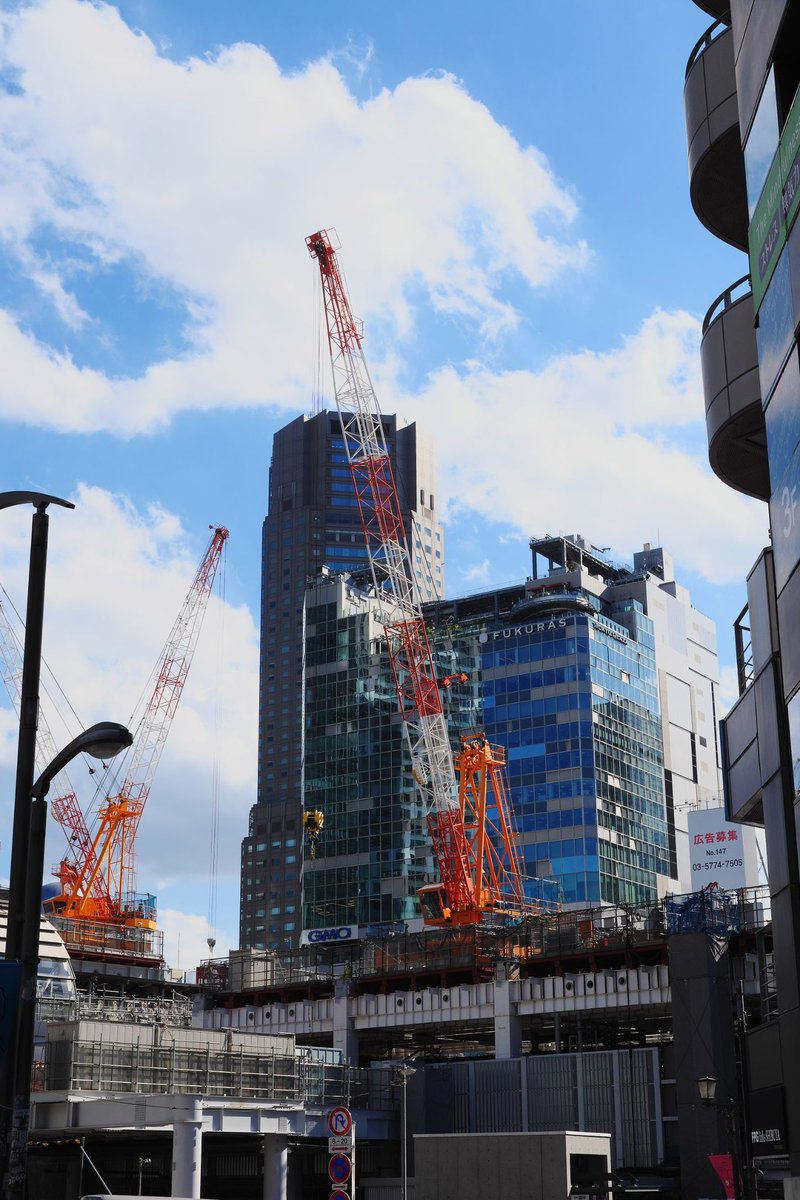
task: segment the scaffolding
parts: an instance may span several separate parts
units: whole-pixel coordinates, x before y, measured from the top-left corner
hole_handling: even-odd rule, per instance
[[[45,1049],[42,1077],[44,1091],[155,1095],[198,1095],[280,1103],[292,1102],[322,1108],[340,1104],[363,1108],[369,1101],[368,1070],[346,1067],[308,1049],[287,1052],[281,1047],[248,1050],[244,1041],[228,1037],[223,1044],[207,1035],[203,1042],[193,1047],[162,1043],[105,1041],[69,1036],[48,1040]],[[250,1034],[250,1041],[264,1041]]]

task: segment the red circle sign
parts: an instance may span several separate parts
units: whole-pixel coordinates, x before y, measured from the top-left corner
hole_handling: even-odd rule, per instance
[[[343,1106],[339,1106],[332,1109],[328,1116],[328,1123],[330,1132],[332,1136],[346,1136],[350,1131],[352,1127],[352,1116],[350,1110]]]
[[[349,1180],[352,1169],[351,1161],[348,1155],[341,1153],[336,1153],[329,1158],[329,1175],[332,1181],[336,1184],[344,1184]]]

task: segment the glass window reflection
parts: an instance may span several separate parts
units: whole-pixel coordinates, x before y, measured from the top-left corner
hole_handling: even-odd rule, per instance
[[[767,397],[780,370],[792,340],[794,325],[794,314],[788,249],[784,248],[759,311],[757,333],[760,384],[762,397]]]
[[[768,172],[778,146],[779,136],[779,128],[774,73],[771,68],[751,128],[744,150],[749,215],[751,219],[764,186]]]

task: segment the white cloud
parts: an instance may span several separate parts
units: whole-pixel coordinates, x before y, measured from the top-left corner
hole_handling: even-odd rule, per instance
[[[490,576],[490,563],[488,557],[480,561],[470,565],[461,571],[461,577],[465,582],[482,583],[487,583]]]
[[[124,498],[83,485],[74,497],[75,512],[51,508],[44,655],[84,727],[99,719],[129,721],[200,563],[206,537],[192,538],[174,516],[157,507],[141,512]],[[254,795],[257,754],[258,634],[250,612],[212,597],[179,707],[173,721],[138,835],[138,888],[155,892],[157,882],[201,880],[207,888],[215,763],[219,770],[220,841],[219,850],[220,877],[238,878],[238,847]],[[31,509],[8,510],[0,527],[0,581],[19,609],[24,611]],[[0,820],[9,830],[16,734],[14,718],[4,696],[0,714],[0,777],[3,781]],[[77,766],[69,774],[84,806],[93,799],[89,777]],[[66,733],[43,699],[52,733],[59,744],[77,732],[77,720],[69,719]],[[64,849],[64,839],[54,822],[50,822],[48,860],[56,861]],[[3,858],[6,865],[11,844],[3,842]]]
[[[577,206],[538,151],[523,147],[451,76],[413,78],[360,104],[329,58],[311,63],[296,74],[284,74],[266,50],[245,43],[221,48],[216,55],[179,64],[161,56],[148,37],[127,27],[114,7],[78,0],[41,0],[0,18],[1,54],[22,91],[0,95],[0,239],[69,328],[90,318],[70,292],[70,254],[59,278],[57,256],[43,268],[30,245],[43,232],[97,267],[124,260],[143,278],[164,281],[183,299],[188,348],[182,355],[151,363],[138,377],[115,377],[84,367],[37,340],[9,313],[0,327],[0,352],[6,365],[0,389],[0,415],[62,430],[135,432],[154,428],[182,409],[261,404],[304,409],[308,384],[297,368],[308,359],[311,267],[302,240],[322,223],[336,225],[348,242],[347,263],[360,312],[386,316],[393,331],[411,328],[418,314],[411,301],[470,319],[489,336],[514,323],[518,316],[499,290],[512,272],[536,287],[587,261],[587,248],[565,234]]]
[[[705,458],[702,387],[699,377],[699,324],[685,313],[656,312],[618,347],[605,353],[583,352],[555,357],[539,370],[492,371],[477,362],[462,370],[449,366],[434,373],[419,396],[402,396],[390,376],[384,380],[384,391],[401,410],[418,417],[441,450],[444,494],[457,505],[478,511],[490,522],[510,523],[524,534],[543,534],[554,527],[584,534],[627,554],[659,536],[682,567],[721,584],[736,580],[767,536],[767,507],[731,491],[713,476]]]
[[[202,961],[211,957],[224,958],[229,948],[237,948],[238,940],[221,929],[213,929],[216,943],[212,954],[207,943],[208,929],[207,919],[201,915],[187,913],[171,908],[159,909],[159,924],[164,934],[164,955],[168,964],[184,971],[194,970]]]

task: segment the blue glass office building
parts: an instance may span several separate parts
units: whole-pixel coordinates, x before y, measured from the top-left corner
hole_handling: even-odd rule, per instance
[[[606,614],[563,608],[533,619],[489,624],[481,634],[484,720],[487,737],[507,746],[509,777],[528,875],[554,875],[560,881],[563,903],[610,902],[643,903],[657,896],[657,876],[669,874],[668,834],[663,779],[663,756],[652,623],[636,602],[628,602],[624,611]]]
[[[596,588],[583,563],[570,580],[566,574],[555,589],[543,580],[430,607],[438,645],[450,644],[466,664],[479,653],[483,728],[489,740],[507,747],[509,779],[527,875],[555,877],[561,884],[563,904],[612,903],[646,903],[656,898],[675,874],[674,824],[665,792],[662,729],[653,623],[637,599],[614,600],[614,582]],[[632,574],[623,570],[617,574],[626,581]]]

